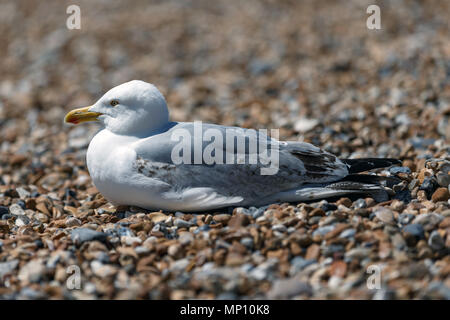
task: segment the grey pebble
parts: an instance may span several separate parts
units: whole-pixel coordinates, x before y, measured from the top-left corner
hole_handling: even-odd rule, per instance
[[[434,250],[437,251],[442,250],[445,246],[445,242],[437,230],[434,230],[430,235],[428,241],[429,246]]]
[[[333,225],[327,225],[329,226],[320,227],[314,231],[312,235],[314,236],[321,235],[319,236],[323,236],[325,235],[333,230],[334,230],[335,226]]]
[[[355,236],[356,232],[356,230],[354,229],[347,229],[343,231],[342,231],[340,235],[339,234],[339,238],[353,238]]]
[[[3,276],[4,276],[10,273],[18,266],[19,262],[19,260],[15,259],[16,260],[12,260],[5,262],[0,263],[0,281],[2,280]]]
[[[192,226],[193,224],[191,222],[184,220],[180,218],[176,218],[174,221],[174,226],[178,227],[179,228],[188,228]]]
[[[12,204],[9,208],[10,213],[17,216],[21,215],[25,215],[25,212],[20,205],[16,204]]]
[[[420,224],[414,223],[412,224],[407,225],[403,228],[403,232],[406,234],[410,234],[419,239],[423,239],[425,237],[424,233],[424,229],[422,225]]]
[[[102,232],[95,231],[88,228],[76,228],[71,231],[71,236],[72,240],[76,243],[82,243],[95,240],[103,242],[107,239],[107,234]]]

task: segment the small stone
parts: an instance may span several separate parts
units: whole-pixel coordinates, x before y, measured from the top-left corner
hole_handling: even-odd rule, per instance
[[[307,260],[301,257],[296,257],[291,260],[291,261],[290,275],[292,276],[296,274],[304,269],[310,265],[315,263],[318,261],[314,260]]]
[[[309,131],[315,128],[319,123],[320,122],[316,119],[313,119],[301,118],[295,122],[294,126],[294,130],[297,132],[304,133]]]
[[[427,195],[427,198],[430,198],[433,194],[435,190],[439,187],[439,185],[434,177],[429,177],[425,178],[419,189],[425,191]]]
[[[249,237],[245,237],[241,239],[240,242],[243,245],[248,249],[252,250],[254,245],[254,241],[253,238]]]
[[[442,215],[433,212],[431,213],[427,213],[421,214],[415,217],[412,223],[419,224],[420,224],[424,227],[425,231],[430,231],[440,224],[443,219]]]
[[[68,227],[74,227],[81,226],[82,222],[78,219],[74,217],[71,217],[66,219],[65,224]]]
[[[187,229],[193,225],[193,224],[188,221],[185,220],[180,218],[176,218],[174,221],[174,225],[178,228],[187,228]]]
[[[445,229],[450,227],[450,216],[448,216],[442,220],[439,225],[439,228]]]
[[[434,192],[432,196],[432,200],[433,202],[446,201],[450,198],[450,194],[448,188],[446,187],[442,187],[440,188],[439,188]]]
[[[36,204],[36,209],[41,212],[48,215],[51,215],[49,210],[45,202],[40,202]]]
[[[228,222],[231,218],[231,215],[229,214],[217,214],[212,217],[212,218],[215,222],[224,224],[224,225],[228,223]]]
[[[139,237],[127,236],[122,236],[120,239],[122,244],[123,244],[130,246],[139,245],[143,242],[142,241]]]
[[[320,227],[315,230],[312,235],[314,236],[312,237],[319,236],[325,236],[325,235],[333,230],[334,230],[335,226],[334,225],[330,225],[328,226]]]
[[[117,269],[117,268],[111,265],[105,264],[97,260],[93,260],[91,263],[91,268],[94,274],[99,277],[102,278],[112,276],[116,274],[118,270]]]
[[[16,204],[12,204],[9,208],[9,212],[14,215],[19,216],[21,215],[25,215],[25,212],[20,205]]]
[[[169,246],[168,250],[168,254],[174,258],[177,259],[182,257],[183,253],[183,251],[181,245],[177,244],[172,244],[174,245]]]
[[[194,238],[193,234],[189,232],[182,232],[179,236],[179,240],[180,244],[185,245],[187,245],[193,242]]]
[[[273,284],[271,289],[267,295],[269,299],[290,299],[296,296],[303,295],[310,296],[313,292],[311,286],[306,282],[301,281],[295,278],[289,279],[282,279],[276,280]]]
[[[16,260],[12,260],[0,263],[0,280],[1,282],[4,276],[9,274],[18,266],[19,262],[19,260],[15,259]]]
[[[283,233],[285,233],[287,230],[286,226],[285,226],[282,224],[275,224],[277,225],[273,225],[272,228],[273,231],[277,231]]]
[[[428,240],[428,244],[434,251],[438,251],[442,250],[445,246],[445,244],[444,240],[440,234],[437,230],[434,230],[430,235]]]
[[[338,260],[333,262],[330,268],[330,275],[335,276],[342,278],[345,276],[347,269],[347,265],[344,261],[340,260]]]
[[[366,202],[364,201],[366,200],[359,198],[361,199],[357,199],[353,204],[353,207],[356,209],[366,208],[367,206]]]
[[[8,207],[2,206],[0,206],[0,218],[4,215],[9,214],[9,210]]]
[[[233,215],[231,219],[229,220],[228,225],[231,229],[235,229],[239,228],[244,227],[249,224],[249,218],[247,215],[241,214],[235,214],[237,215]]]
[[[417,193],[417,199],[421,202],[427,201],[428,199],[428,197],[426,191],[422,190],[419,190]]]
[[[450,184],[450,175],[446,174],[448,173],[439,172],[436,176],[436,179],[439,185],[442,187],[448,188],[448,187]]]
[[[320,246],[316,244],[311,244],[308,248],[305,257],[306,260],[318,260],[320,253]]]
[[[45,271],[45,267],[40,260],[31,260],[19,270],[18,279],[24,282],[38,282],[43,278]]]
[[[352,260],[353,259],[361,260],[367,258],[370,252],[370,249],[360,247],[349,250],[345,254],[346,259]]]
[[[95,231],[88,228],[76,228],[71,231],[71,237],[74,242],[80,244],[86,242],[97,240],[102,242],[106,240],[107,238],[107,234],[102,232]]]
[[[18,216],[16,220],[15,221],[15,225],[19,227],[27,225],[30,223],[30,219],[27,216],[23,215],[22,216]]]
[[[398,218],[398,222],[402,225],[406,225],[410,223],[416,217],[412,214],[403,213],[401,214],[400,214]]]
[[[375,216],[382,222],[386,224],[394,224],[395,222],[395,220],[393,212],[391,210],[384,207],[381,207],[375,211]]]
[[[393,167],[389,169],[389,171],[391,174],[395,174],[404,173],[409,174],[411,173],[411,169],[408,167]]]
[[[25,189],[21,187],[17,187],[19,188],[16,188],[16,190],[18,194],[21,199],[24,199],[30,196],[30,192],[29,192]]]
[[[344,197],[340,199],[335,203],[339,206],[340,205],[346,206],[344,207],[350,208],[352,204],[352,201],[348,198]]]
[[[425,236],[424,231],[425,233],[423,226],[420,224],[409,224],[404,227],[402,231],[404,237],[408,245],[413,246],[417,243],[418,240],[423,239],[424,239]]]
[[[153,212],[149,214],[148,215],[148,216],[151,220],[154,223],[158,223],[166,221],[166,220],[168,216],[160,212]]]
[[[339,236],[339,238],[353,238],[355,236],[356,232],[356,230],[354,229],[347,229],[343,231]]]
[[[419,186],[420,185],[420,181],[417,179],[413,179],[408,185],[408,189],[411,191],[415,188]]]

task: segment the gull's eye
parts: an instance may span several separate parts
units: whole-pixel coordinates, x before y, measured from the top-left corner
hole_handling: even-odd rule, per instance
[[[116,100],[112,100],[110,103],[110,105],[114,107],[115,106],[119,104],[120,103]]]

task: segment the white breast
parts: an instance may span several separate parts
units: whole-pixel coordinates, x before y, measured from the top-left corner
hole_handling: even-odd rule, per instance
[[[128,146],[137,138],[120,136],[112,133],[105,129],[97,134],[92,140],[89,145],[86,158],[88,169],[94,184],[97,188],[105,197],[113,202],[118,203],[123,194],[128,183],[129,176],[132,171],[132,165],[136,158],[135,151]]]

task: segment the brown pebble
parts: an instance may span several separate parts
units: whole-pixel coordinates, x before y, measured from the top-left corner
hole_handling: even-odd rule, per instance
[[[425,191],[423,190],[418,190],[417,195],[417,199],[422,202],[423,201],[427,201],[427,196]]]
[[[321,216],[325,216],[325,211],[320,208],[315,208],[315,209],[311,211],[308,215],[308,217]]]
[[[243,227],[249,224],[249,217],[243,214],[237,214],[233,216],[231,216],[233,217],[229,220],[228,225],[231,229],[234,229]]]
[[[40,202],[36,204],[36,209],[41,212],[48,215],[52,215],[51,214],[45,202]]]
[[[217,214],[212,217],[212,218],[215,222],[224,224],[226,225],[231,218],[231,215],[227,214]]]
[[[440,188],[439,188],[434,192],[432,196],[432,200],[433,202],[446,201],[450,198],[450,194],[448,188],[442,187]]]
[[[338,205],[343,205],[348,208],[351,207],[352,203],[352,201],[348,198],[346,197],[344,197],[340,199],[335,203]]]
[[[337,260],[332,263],[330,267],[330,274],[334,276],[341,277],[341,278],[345,276],[347,269],[347,265],[344,261],[340,260]]]
[[[309,260],[311,259],[318,260],[320,253],[320,246],[316,244],[313,244],[308,247],[305,257],[305,259]]]
[[[443,219],[439,225],[439,228],[445,229],[450,227],[450,217],[447,217]],[[450,238],[449,236],[448,238]]]

